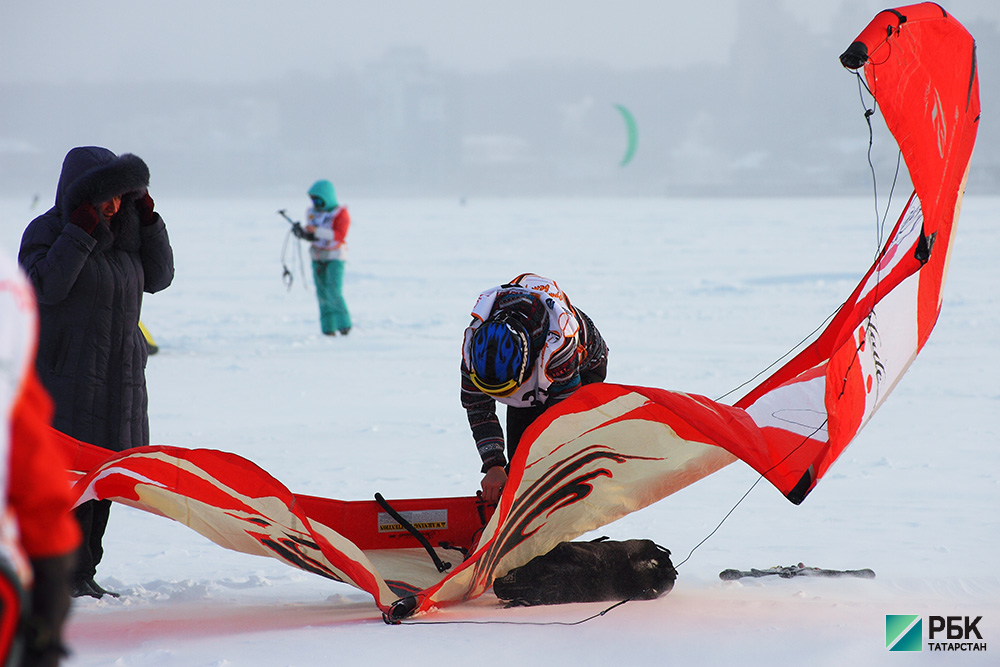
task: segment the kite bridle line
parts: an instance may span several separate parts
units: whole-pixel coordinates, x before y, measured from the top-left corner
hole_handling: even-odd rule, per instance
[[[723,399],[753,382],[785,359],[794,352],[802,347],[805,343],[813,338],[836,314],[844,304],[842,303],[831,313],[812,331],[796,344],[790,348],[782,355],[776,359],[769,365],[747,380],[715,399],[716,402],[722,402]]]
[[[858,80],[859,96],[864,112],[864,117],[868,128],[869,138],[867,154],[867,158],[872,180],[872,188],[875,208],[877,231],[877,239],[876,258],[881,250],[883,241],[885,224],[890,208],[893,195],[900,171],[902,151],[898,149],[896,166],[892,183],[884,212],[879,212],[877,177],[876,171],[872,157],[874,144],[874,134],[871,118],[876,112],[878,107],[876,95],[868,86],[860,71],[854,71]],[[864,96],[865,91],[872,97],[872,105],[869,109]]]
[[[878,107],[876,94],[868,86],[859,69],[854,71],[859,83],[859,96],[862,106],[865,110],[864,114],[869,134],[869,142],[867,157],[872,180],[872,190],[876,219],[876,249],[874,260],[877,264],[883,249],[885,223],[888,217],[902,162],[902,150],[898,149],[895,169],[884,211],[880,214],[876,171],[872,157],[874,144],[874,135],[871,120]],[[873,331],[877,336],[877,329],[874,322],[876,318],[874,306],[878,304],[881,272],[881,268],[877,268],[875,274],[876,279],[872,291],[874,296],[872,309],[865,320],[865,340],[872,336]],[[858,358],[857,353],[845,372],[842,381],[841,397],[846,388],[848,375]],[[864,95],[866,91],[872,98],[872,108],[867,107]],[[890,26],[887,30],[886,43],[891,47],[890,37],[894,31]],[[856,352],[860,352],[864,343],[858,340]],[[872,63],[874,68],[878,63]]]

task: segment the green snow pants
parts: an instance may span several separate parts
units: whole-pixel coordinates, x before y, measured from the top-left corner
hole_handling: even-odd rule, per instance
[[[329,335],[333,335],[338,332],[345,334],[350,330],[352,325],[347,306],[342,294],[342,287],[344,268],[344,260],[313,260],[313,273],[320,313],[320,322],[323,333]]]

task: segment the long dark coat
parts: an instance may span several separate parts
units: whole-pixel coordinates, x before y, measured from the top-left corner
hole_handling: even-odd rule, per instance
[[[173,255],[164,223],[157,213],[153,224],[141,225],[135,203],[148,187],[149,171],[142,159],[130,154],[119,156],[104,148],[84,147],[71,149],[64,161],[53,208],[31,222],[23,234],[18,259],[35,289],[39,308],[39,342],[36,366],[41,380],[55,402],[54,428],[80,440],[116,451],[149,444],[145,371],[147,348],[138,324],[144,291],[154,293],[170,285],[174,274]],[[86,199],[96,204],[122,195],[121,211],[109,221],[102,219],[92,234],[69,222],[71,212]]]

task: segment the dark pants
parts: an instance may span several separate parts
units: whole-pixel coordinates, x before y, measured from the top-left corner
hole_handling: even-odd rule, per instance
[[[506,428],[507,456],[508,462],[512,460],[517,447],[524,432],[531,424],[538,417],[547,409],[547,405],[522,408],[507,406],[506,411]],[[581,372],[581,385],[603,382],[607,375],[607,356],[598,361],[594,367],[586,369]]]
[[[76,508],[75,514],[80,526],[83,537],[78,553],[76,572],[76,578],[93,578],[96,573],[96,569],[103,556],[102,539],[106,529],[112,504],[110,500],[92,500],[84,503]]]

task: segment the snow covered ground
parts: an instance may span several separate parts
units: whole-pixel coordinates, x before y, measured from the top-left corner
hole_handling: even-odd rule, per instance
[[[969,196],[959,223],[940,321],[928,345],[885,405],[802,506],[795,507],[741,462],[592,535],[652,538],[684,562],[674,591],[655,601],[631,602],[577,626],[609,604],[584,604],[504,610],[492,595],[390,628],[366,593],[289,568],[280,562],[223,550],[182,525],[118,505],[113,511],[97,581],[125,594],[120,600],[76,600],[68,630],[72,667],[427,664],[668,664],[955,665],[1000,663],[1000,440],[995,420],[1000,411],[1000,226],[1000,198]],[[295,265],[291,290],[282,285],[280,256],[286,223],[274,212],[285,207],[299,219],[306,197],[185,200],[152,190],[174,242],[177,272],[173,287],[145,301],[143,319],[161,348],[147,366],[153,443],[229,450],[256,462],[295,492],[345,499],[471,495],[478,487],[480,465],[458,397],[460,340],[478,291],[529,270],[553,278],[594,319],[611,346],[609,380],[723,397],[775,361],[824,321],[856,285],[876,252],[876,214],[873,199],[624,199],[356,200],[341,192],[353,216],[345,291],[356,325],[348,338],[321,336],[314,297]],[[885,614],[977,616],[987,652],[889,654],[884,642]],[[799,563],[832,568],[873,568],[876,580],[771,579],[721,582],[720,570]],[[14,252],[24,225],[37,213],[26,200],[0,199],[4,247]],[[905,198],[899,194],[886,225],[891,227]]]

